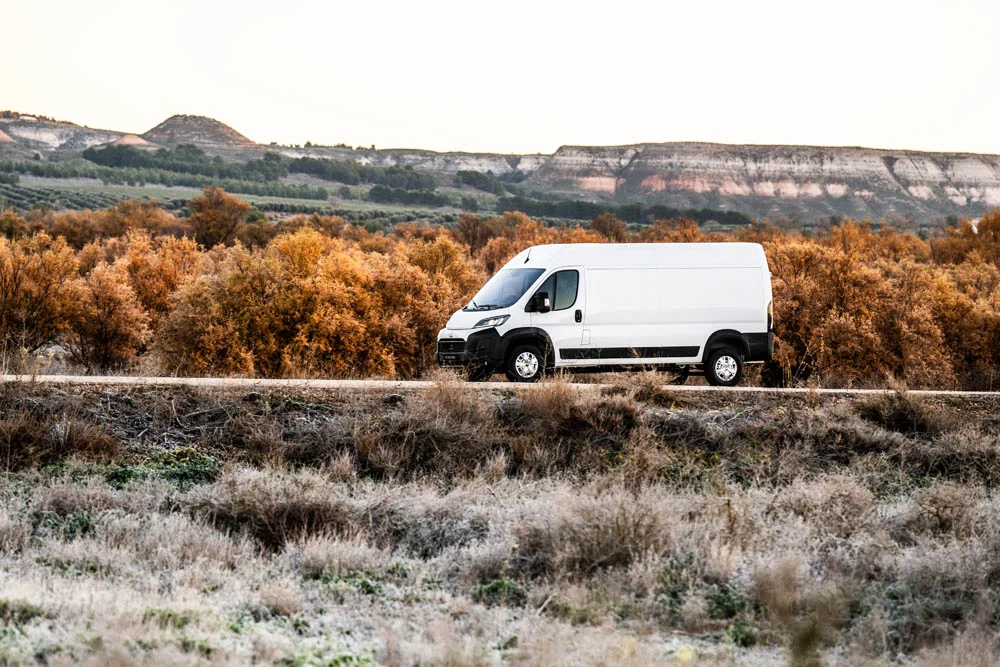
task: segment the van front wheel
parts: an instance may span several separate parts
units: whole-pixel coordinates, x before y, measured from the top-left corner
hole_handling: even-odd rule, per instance
[[[541,378],[544,371],[544,358],[538,348],[532,345],[521,345],[514,348],[507,357],[505,368],[506,375],[511,382],[534,382]]]
[[[737,385],[743,377],[743,366],[742,355],[729,348],[722,348],[711,353],[704,368],[706,379],[710,385],[731,387]]]

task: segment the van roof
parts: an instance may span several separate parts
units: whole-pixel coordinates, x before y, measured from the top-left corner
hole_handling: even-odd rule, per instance
[[[766,266],[766,259],[760,243],[613,243],[553,244],[534,246],[519,253],[506,264],[504,268],[554,268],[562,266],[608,267],[667,266],[680,268],[739,267],[755,267]]]

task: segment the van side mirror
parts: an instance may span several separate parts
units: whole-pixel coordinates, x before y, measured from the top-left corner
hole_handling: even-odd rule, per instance
[[[529,299],[525,306],[525,312],[536,312],[545,313],[551,311],[551,302],[547,292],[537,292]]]
[[[540,292],[535,295],[534,299],[536,303],[536,311],[542,313],[548,313],[551,309],[551,302],[547,292]]]

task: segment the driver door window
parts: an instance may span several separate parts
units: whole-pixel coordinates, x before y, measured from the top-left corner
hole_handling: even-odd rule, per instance
[[[538,289],[535,294],[543,292],[548,294],[553,311],[565,310],[572,307],[576,301],[578,292],[579,274],[577,270],[564,270],[555,273],[548,277]]]

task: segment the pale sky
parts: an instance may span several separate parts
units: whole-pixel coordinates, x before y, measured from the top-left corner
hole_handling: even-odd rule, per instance
[[[867,146],[882,148],[1000,153],[1000,49],[996,44],[1000,5],[996,0],[840,0],[724,0],[577,2],[551,1],[280,1],[6,0],[0,18],[7,63],[0,69],[0,108],[37,113],[96,127],[142,133],[176,112],[216,117],[257,142],[313,143],[546,154],[565,144],[604,145],[669,141]]]

